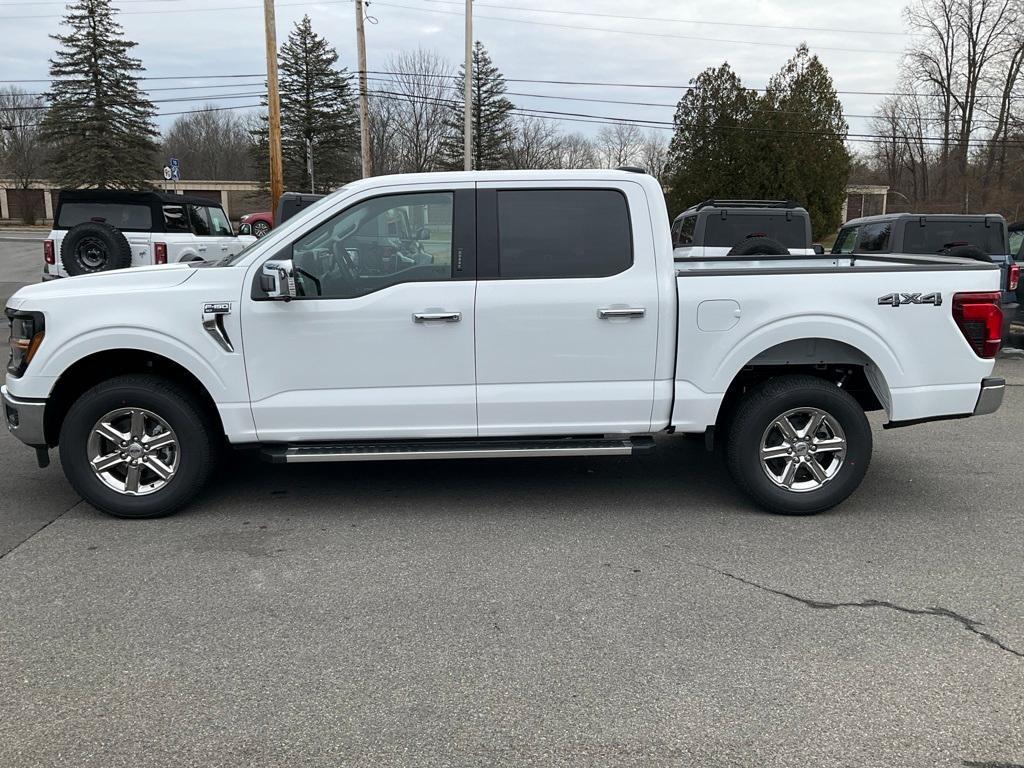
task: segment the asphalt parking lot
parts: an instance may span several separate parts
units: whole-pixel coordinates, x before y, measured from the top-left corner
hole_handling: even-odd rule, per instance
[[[663,438],[656,452],[637,458],[271,466],[243,453],[226,462],[212,488],[186,512],[157,521],[119,521],[99,514],[74,496],[58,466],[37,470],[33,454],[5,432],[0,438],[0,766],[591,766],[1024,766],[1024,507],[1020,482],[1024,409],[1024,361],[1002,360],[996,371],[1011,383],[1003,410],[993,416],[883,432],[876,416],[876,451],[867,479],[851,501],[813,519],[773,517],[753,509],[697,441]],[[18,241],[0,231],[0,294],[38,278],[41,253],[37,235]]]

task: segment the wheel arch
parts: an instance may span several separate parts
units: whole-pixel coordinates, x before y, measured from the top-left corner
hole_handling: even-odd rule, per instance
[[[820,336],[807,336],[778,342],[753,354],[733,371],[727,385],[716,416],[715,432],[723,430],[740,399],[749,389],[769,379],[792,374],[806,374],[828,381],[848,391],[866,411],[879,410],[890,411],[892,402],[890,377],[899,373],[892,371],[894,360],[880,366],[876,358],[858,346],[843,340]]]
[[[148,350],[129,348],[118,348],[94,352],[81,358],[68,367],[57,379],[48,397],[44,417],[44,432],[48,446],[57,445],[61,427],[68,412],[75,400],[84,392],[102,381],[121,375],[136,373],[146,373],[156,375],[173,381],[194,394],[208,416],[224,434],[224,426],[215,402],[207,386],[191,371],[184,365],[163,355]]]

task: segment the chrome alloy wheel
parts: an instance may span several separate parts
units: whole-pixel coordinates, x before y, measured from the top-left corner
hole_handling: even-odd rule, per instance
[[[805,492],[817,490],[836,477],[845,460],[847,449],[846,437],[837,420],[827,412],[817,408],[806,407],[789,410],[773,420],[763,434],[760,445],[760,460],[764,472],[775,485],[788,491]]]
[[[143,496],[160,490],[172,479],[179,466],[180,452],[177,436],[166,421],[153,412],[139,408],[118,408],[101,417],[93,427],[87,445],[87,453],[92,471],[100,481],[113,490],[124,495]]]

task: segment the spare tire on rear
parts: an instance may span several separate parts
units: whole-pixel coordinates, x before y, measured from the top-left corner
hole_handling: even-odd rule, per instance
[[[941,253],[947,256],[972,259],[985,262],[992,263],[991,257],[983,250],[976,246],[968,244],[958,245],[945,247]]]
[[[103,222],[83,222],[71,228],[64,237],[60,249],[62,264],[69,275],[74,276],[130,267],[132,254],[130,244],[124,234],[116,228]]]
[[[727,255],[734,256],[777,255],[788,255],[789,251],[780,241],[764,236],[754,235],[746,238],[733,246]]]

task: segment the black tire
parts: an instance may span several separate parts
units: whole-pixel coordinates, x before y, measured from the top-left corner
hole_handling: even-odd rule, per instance
[[[754,235],[746,238],[733,246],[727,255],[732,256],[777,255],[785,255],[789,254],[789,250],[780,242],[772,238]]]
[[[943,249],[942,254],[948,256],[962,258],[967,258],[984,262],[992,263],[992,259],[985,251],[978,247],[973,245],[959,245],[947,247]]]
[[[95,386],[82,395],[70,408],[61,427],[59,443],[60,456],[67,479],[84,500],[100,510],[121,518],[153,518],[173,513],[197,495],[208,480],[216,461],[220,438],[209,430],[210,419],[205,409],[190,392],[163,378],[151,375],[127,375],[110,379]],[[94,428],[105,415],[123,408],[144,409],[168,423],[176,439],[176,470],[162,487],[145,495],[129,495],[110,487],[93,471],[89,455],[89,444]]]
[[[252,233],[258,240],[269,234],[272,228],[266,221],[257,221],[251,227]]]
[[[824,511],[842,502],[854,492],[866,475],[872,452],[872,432],[863,409],[849,393],[822,379],[805,375],[789,375],[770,379],[746,394],[733,413],[728,431],[726,454],[727,465],[737,484],[761,506],[771,512],[787,515],[810,515]],[[818,439],[791,442],[798,454],[762,462],[761,449],[775,429],[772,425],[786,414],[796,410],[795,419],[803,409],[816,409],[826,414],[829,419],[817,434],[822,436],[821,462],[833,462],[838,454],[828,452],[824,444],[830,432],[834,441],[840,435],[830,429],[837,424],[845,441],[845,453],[834,469],[834,474],[822,482],[812,476],[810,461],[818,462],[817,453],[808,454],[810,443],[819,443]],[[791,486],[813,486],[801,491],[786,488],[769,478],[769,471],[782,472],[795,460],[797,468]],[[815,467],[822,473],[822,463],[816,463]]]
[[[69,275],[74,276],[130,267],[132,254],[130,243],[122,232],[109,224],[98,222],[84,222],[71,228],[64,237],[60,249],[62,264]]]

